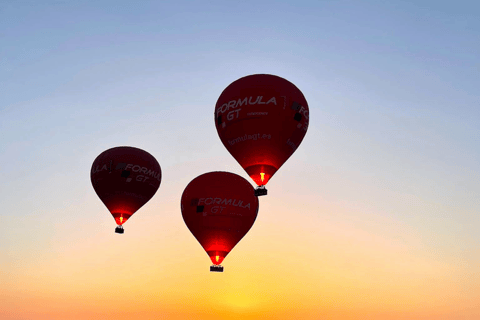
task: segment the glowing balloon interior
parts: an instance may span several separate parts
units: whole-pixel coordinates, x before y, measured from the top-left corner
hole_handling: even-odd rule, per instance
[[[140,208],[151,199],[158,189],[161,182],[161,169],[159,164],[153,156],[144,150],[132,147],[115,147],[102,152],[93,163],[91,171],[91,180],[94,190],[113,216],[117,224],[116,233],[123,233],[123,229],[122,225]]]
[[[229,85],[221,94],[216,104],[215,111],[215,122],[217,131],[222,143],[258,186],[264,186],[299,146],[307,132],[309,121],[309,110],[307,102],[301,91],[292,83],[280,77],[266,74],[257,74],[240,78]]]
[[[182,194],[181,203],[182,216],[188,228],[206,251],[213,264],[210,271],[224,271],[220,265],[227,255],[251,228],[257,216],[258,210],[258,199],[254,194],[254,190],[250,183],[243,178],[235,174],[226,172],[211,172],[199,176],[189,183]]]

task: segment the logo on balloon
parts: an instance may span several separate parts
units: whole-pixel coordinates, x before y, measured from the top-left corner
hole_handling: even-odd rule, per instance
[[[222,104],[217,110],[217,118],[220,113],[222,113],[222,114],[232,109],[234,109],[240,106],[247,105],[256,105],[254,104],[265,105],[272,104],[277,105],[276,98],[274,97],[271,98],[267,101],[263,101],[263,96],[258,96],[253,100],[251,95],[250,97],[240,98],[237,100],[232,100],[227,103]],[[237,112],[240,110],[236,110]]]

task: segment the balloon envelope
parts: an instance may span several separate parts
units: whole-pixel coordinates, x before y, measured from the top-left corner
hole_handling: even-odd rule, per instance
[[[254,190],[251,184],[243,178],[235,174],[227,172],[210,172],[199,176],[189,183],[182,194],[181,203],[182,215],[186,225],[208,254],[213,264],[219,265],[228,254],[251,228],[257,216],[258,210],[258,199],[254,194]]]
[[[160,166],[156,159],[146,151],[137,148],[124,146],[109,149],[103,152],[97,157],[93,163],[91,171],[91,180],[94,190],[113,216],[118,225],[122,225],[141,207],[152,198],[158,189],[161,182],[161,171]]]
[[[306,134],[309,122],[309,110],[307,102],[301,91],[292,83],[280,77],[266,74],[256,74],[247,76],[239,79],[230,84],[221,94],[216,104],[215,111],[215,122],[217,131],[222,142],[227,149],[255,182],[259,186],[267,184],[269,180],[298,147]]]

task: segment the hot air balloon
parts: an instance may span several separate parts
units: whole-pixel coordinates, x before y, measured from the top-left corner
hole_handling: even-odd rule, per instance
[[[91,170],[91,180],[94,190],[113,216],[117,224],[115,231],[117,233],[124,233],[123,224],[139,209],[152,198],[160,186],[161,180],[161,169],[159,164],[153,156],[144,150],[132,147],[123,146],[109,149],[101,153],[94,161]]]
[[[309,120],[309,110],[307,102],[301,91],[292,83],[278,76],[266,74],[255,74],[238,79],[229,85],[221,94],[217,101],[214,114],[216,127],[219,137],[226,148],[258,186],[255,192],[257,196],[267,194],[265,186],[275,173],[295,151],[302,141],[308,128]]]
[[[251,228],[257,216],[258,210],[258,199],[254,194],[254,190],[251,184],[243,178],[235,174],[227,172],[210,172],[197,177],[189,183],[182,194],[181,203],[182,216],[188,228],[206,251],[213,264],[209,271],[223,272],[222,261]]]

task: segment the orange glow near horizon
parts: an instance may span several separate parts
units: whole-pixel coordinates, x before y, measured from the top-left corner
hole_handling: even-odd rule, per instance
[[[480,319],[480,278],[476,265],[459,254],[452,258],[447,247],[438,252],[433,250],[427,235],[388,211],[387,207],[376,207],[364,202],[346,203],[332,200],[309,191],[306,186],[299,186],[297,192],[282,192],[282,188],[291,188],[288,184],[277,183],[272,198],[262,198],[258,219],[247,234],[229,254],[224,263],[221,251],[206,253],[181,220],[178,197],[174,192],[149,204],[139,212],[124,236],[117,236],[109,227],[112,219],[102,214],[102,208],[97,204],[99,216],[82,222],[82,228],[76,227],[80,220],[68,219],[48,233],[48,239],[39,246],[33,241],[21,243],[21,248],[3,255],[0,295],[0,319],[73,320],[114,318],[119,320],[176,319],[212,320],[217,319],[270,319],[393,320]],[[408,195],[399,196],[371,186],[364,187],[363,181],[353,191],[338,182],[338,190],[358,196],[365,187],[378,197],[399,199],[394,205],[400,215],[422,210],[433,214],[443,208]],[[326,175],[325,184],[336,188],[337,176]],[[225,268],[223,273],[210,272],[208,267],[220,263]],[[72,206],[66,213],[75,218],[76,208]],[[300,175],[316,171],[306,166]],[[10,245],[20,237],[12,233]],[[301,204],[301,214],[296,214],[297,204]],[[118,309],[119,305],[129,305],[128,309]],[[96,208],[86,207],[84,211],[92,211]],[[86,238],[85,230],[92,230]],[[125,222],[127,216],[119,213]]]
[[[290,318],[312,320],[321,319],[350,320],[364,318],[374,320],[421,319],[433,320],[441,318],[456,320],[479,318],[480,309],[475,307],[480,295],[480,279],[475,269],[425,252],[421,238],[407,226],[396,224],[397,233],[370,232],[357,222],[351,223],[334,215],[345,216],[348,210],[318,202],[331,220],[313,214],[303,216],[301,221],[289,218],[284,205],[292,199],[279,199],[274,204],[265,202],[263,216],[230,254],[223,273],[209,273],[203,250],[186,229],[165,227],[157,234],[151,224],[157,213],[155,208],[142,211],[142,219],[137,219],[125,237],[118,237],[102,228],[91,237],[85,238],[82,232],[70,234],[70,228],[66,228],[65,234],[56,233],[53,240],[68,238],[73,240],[68,247],[60,245],[61,241],[54,241],[48,252],[38,260],[34,254],[22,256],[33,261],[4,267],[6,277],[0,293],[5,299],[0,308],[0,318],[18,320],[27,318],[43,320],[58,319],[70,320],[115,318],[120,320],[165,318],[172,319],[240,319],[245,320],[262,319],[267,312],[270,320],[277,320]],[[209,257],[214,264],[223,263],[223,258],[217,251]],[[129,304],[129,311],[117,311],[118,304]],[[144,246],[149,241],[157,244],[153,256],[151,246]],[[176,221],[172,216],[172,221],[165,219],[165,225],[170,226]],[[175,202],[169,210],[178,209]],[[271,217],[280,217],[273,223]],[[298,232],[301,222],[302,232]]]

